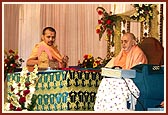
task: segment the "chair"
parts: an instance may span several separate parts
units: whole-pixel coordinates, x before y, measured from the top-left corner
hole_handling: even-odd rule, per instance
[[[148,60],[148,64],[161,65],[165,64],[164,63],[164,49],[160,42],[156,39],[153,37],[148,37],[144,38],[140,45],[139,46],[143,51],[145,54]]]
[[[148,60],[148,64],[141,64],[131,68],[136,70],[136,78],[134,78],[132,79],[138,88],[139,88],[140,92],[139,102],[137,102],[135,111],[141,111],[145,110],[145,111],[149,108],[155,108],[155,106],[160,104],[164,99],[164,66],[160,66],[164,64],[164,49],[160,42],[156,39],[153,37],[145,37],[139,46],[142,49],[146,56]]]
[[[133,81],[140,91],[140,97],[138,99],[135,110],[138,111],[147,111],[149,107],[150,108],[154,108],[161,103],[164,99],[164,66],[161,66],[149,64],[139,64],[141,65],[137,65],[131,69],[136,69],[136,77],[131,79],[133,80]]]

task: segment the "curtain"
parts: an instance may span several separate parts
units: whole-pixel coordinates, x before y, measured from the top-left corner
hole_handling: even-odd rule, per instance
[[[3,29],[4,33],[2,33],[4,36],[4,49],[7,50],[11,49],[16,50],[18,50],[18,46],[19,32],[19,24],[18,26],[19,20],[19,11],[20,5],[16,4],[5,4],[4,7],[4,16],[3,21],[5,22],[1,24],[5,26],[2,26],[5,28]]]
[[[19,56],[23,58],[25,61],[22,66],[26,66],[26,61],[29,56],[30,55],[32,50],[36,43],[38,43],[40,40],[40,30],[41,32],[40,25],[40,5],[38,4],[26,4],[28,5],[22,4],[19,11],[19,39],[18,44],[19,42],[18,46],[19,50]]]
[[[61,54],[70,56],[69,57],[69,65],[73,65],[73,66],[78,64],[78,60],[82,60],[84,54],[91,54],[95,57],[99,56],[103,58],[105,58],[106,54],[106,46],[107,44],[105,40],[99,41],[98,36],[98,35],[95,30],[97,25],[98,15],[96,11],[96,9],[98,5],[94,4],[48,4],[44,4],[42,5],[41,6],[41,28],[43,28],[47,26],[51,26],[55,28],[57,30],[56,43],[61,53]],[[108,7],[111,5],[106,5],[104,6]]]
[[[69,55],[69,66],[74,66],[78,64],[78,60],[82,60],[84,54],[91,54],[95,57],[99,56],[105,59],[107,51],[107,42],[104,38],[99,41],[99,37],[96,31],[96,25],[97,27],[99,17],[96,9],[99,5],[105,8],[107,12],[111,11],[116,14],[118,13],[122,13],[127,11],[131,8],[130,4],[122,4],[116,3],[110,2],[112,3],[100,4],[82,4],[76,3],[72,4],[68,3],[62,4],[58,3],[50,4],[7,4],[4,5],[4,49],[18,49],[20,57],[21,57],[26,61],[36,43],[40,41],[43,28],[47,26],[51,26],[55,28],[57,32],[55,44],[57,45],[62,55]],[[133,33],[139,37],[138,33],[139,29],[137,29],[137,23],[131,24]],[[25,61],[22,65],[25,66]]]

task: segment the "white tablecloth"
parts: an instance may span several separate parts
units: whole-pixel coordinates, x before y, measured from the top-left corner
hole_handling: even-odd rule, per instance
[[[131,106],[130,106],[132,111],[133,110],[135,109],[135,105],[137,100],[135,99],[138,98],[140,93],[140,92],[138,88],[136,86],[131,79],[125,78],[125,82],[123,79],[113,78],[103,78],[101,82],[96,95],[96,99],[94,107],[94,111],[127,111],[131,109],[129,108],[128,110],[127,105],[127,101],[130,102]],[[129,88],[131,90],[131,92],[127,89]],[[135,95],[133,96],[131,93],[132,92]],[[127,85],[128,83],[128,87],[127,87]],[[136,98],[135,98],[134,96],[136,96]],[[127,82],[127,84],[125,83]]]

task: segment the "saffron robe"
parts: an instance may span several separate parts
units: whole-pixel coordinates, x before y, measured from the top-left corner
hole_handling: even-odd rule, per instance
[[[38,60],[38,58],[42,50],[44,49],[48,55],[48,56],[50,60],[54,60],[58,61],[59,65],[59,68],[62,68],[62,60],[63,58],[58,50],[55,46],[49,46],[43,41],[35,45],[35,47],[33,49],[31,54],[27,60],[27,61],[32,60]],[[28,65],[27,63],[27,67],[29,71],[32,71],[34,69],[34,65]]]
[[[143,51],[136,45],[132,47],[129,52],[125,53],[125,52],[122,48],[119,54],[115,57],[110,60],[107,64],[106,67],[121,66],[123,70],[124,69],[129,69],[135,66],[135,65],[142,64],[147,64],[148,62],[146,57]],[[123,61],[124,60],[126,61]]]

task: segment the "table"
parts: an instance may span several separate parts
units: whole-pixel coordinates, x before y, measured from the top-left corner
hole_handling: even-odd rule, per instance
[[[40,77],[36,86],[36,90],[35,93],[38,97],[36,101],[36,105],[34,109],[34,111],[85,111],[92,111],[94,110],[95,98],[99,85],[103,77],[101,75],[101,70],[99,69],[83,69],[85,68],[80,69],[66,68],[62,70],[43,71],[38,73],[39,78]],[[20,79],[20,73],[14,73],[12,74],[8,74],[7,78],[7,82],[13,80],[17,81],[17,83]]]
[[[103,78],[101,83],[99,87],[97,92],[95,104],[94,109],[96,111],[116,111],[114,112],[123,111],[130,111],[135,110],[136,99],[137,98],[139,97],[140,92],[138,88],[136,86],[131,79],[127,78],[123,79],[119,78],[105,78],[107,77]],[[129,109],[127,105],[127,101],[131,104],[130,109]],[[135,97],[133,96],[136,96],[136,98]]]

